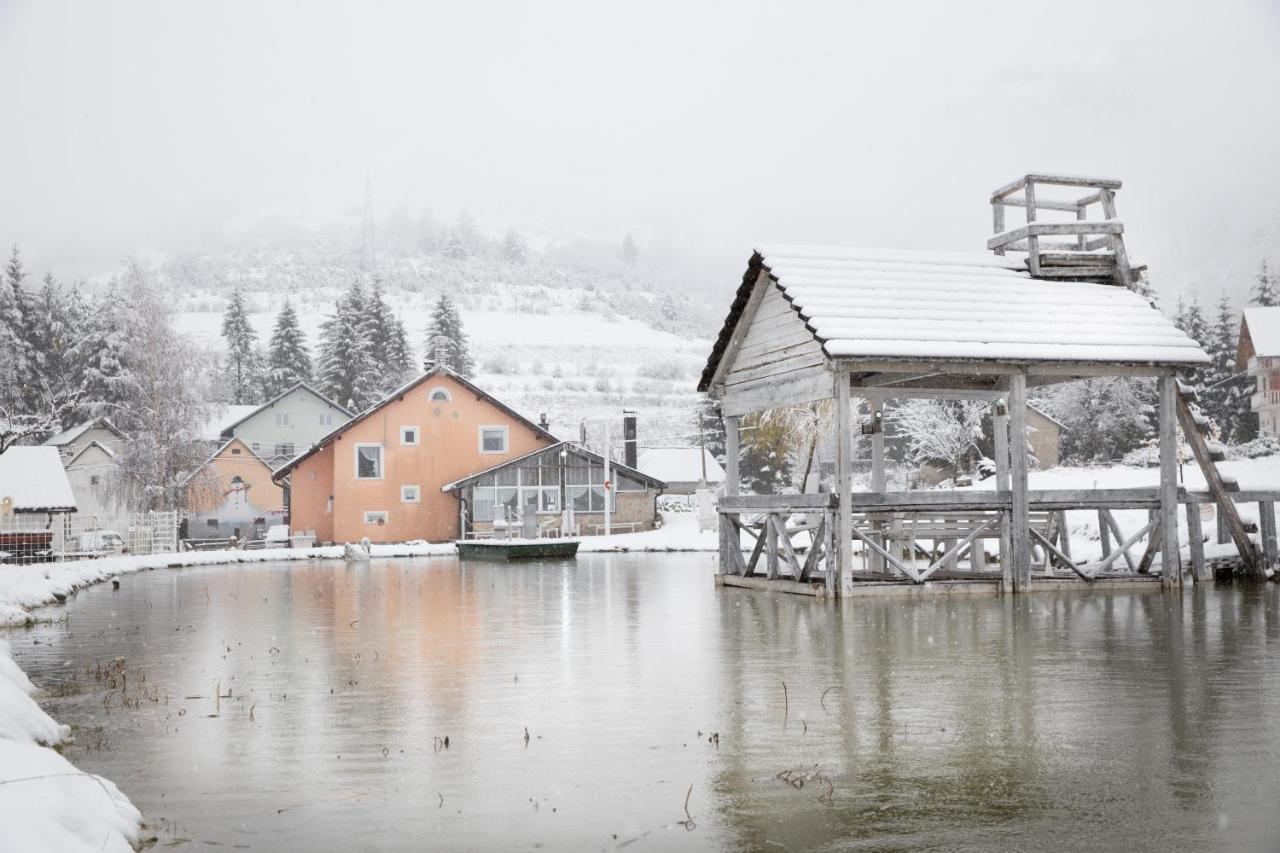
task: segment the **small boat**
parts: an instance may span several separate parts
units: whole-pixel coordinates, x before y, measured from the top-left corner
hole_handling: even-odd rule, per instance
[[[476,540],[460,540],[456,542],[459,557],[465,558],[513,561],[522,560],[548,560],[571,559],[575,557],[580,543],[575,539],[480,539]]]

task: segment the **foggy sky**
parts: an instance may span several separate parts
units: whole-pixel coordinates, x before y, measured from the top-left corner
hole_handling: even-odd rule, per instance
[[[990,222],[988,191],[1030,169],[1123,177],[1118,203],[1131,249],[1165,288],[1186,287],[1212,299],[1224,284],[1241,294],[1262,255],[1280,262],[1280,2],[1026,3],[923,3],[342,3],[0,2],[0,242],[22,244],[33,270],[80,274],[150,247],[192,247],[236,224],[270,218],[318,224],[361,209],[365,176],[372,178],[380,214],[400,204],[449,220],[465,207],[487,228],[553,229],[673,241],[723,263],[729,289],[754,243],[779,241],[982,251]]]

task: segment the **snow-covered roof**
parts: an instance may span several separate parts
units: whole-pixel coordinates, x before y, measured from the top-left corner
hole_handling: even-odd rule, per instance
[[[603,464],[603,458],[600,454],[568,441],[559,441],[548,446],[540,448],[474,473],[442,486],[440,491],[445,492],[455,491],[495,472],[509,467],[522,465],[528,460],[544,454],[557,455],[563,450],[594,463]],[[625,474],[658,489],[665,489],[666,482],[646,472],[632,468],[611,458],[610,464],[613,471]]]
[[[708,483],[719,483],[724,481],[724,471],[711,452],[701,447],[643,447],[638,450],[637,466],[639,470],[657,479],[668,483],[679,482],[696,482],[703,477],[703,460],[705,460],[706,479]]]
[[[1244,321],[1255,356],[1267,358],[1280,356],[1280,307],[1248,307],[1243,310]]]
[[[221,437],[222,433],[232,432],[251,417],[262,411],[270,408],[280,401],[300,390],[307,392],[324,403],[338,410],[349,418],[353,416],[351,411],[324,395],[317,389],[305,382],[298,382],[278,394],[263,404],[256,406],[229,406],[230,409],[248,408],[247,413],[225,425],[217,438]]]
[[[703,379],[707,386],[743,309],[757,270],[769,273],[830,358],[880,360],[972,360],[1022,363],[1043,362],[1193,365],[1209,362],[1208,354],[1138,294],[1116,285],[1031,278],[1021,259],[991,255],[779,245],[767,245],[757,250]]]
[[[69,512],[77,510],[77,504],[63,466],[61,455],[56,446],[15,446],[0,454],[0,502],[10,500],[12,512]]]
[[[211,416],[201,428],[200,434],[202,438],[211,441],[221,441],[223,432],[235,425],[260,409],[262,406],[252,405],[233,405],[220,408],[217,413]]]
[[[76,425],[45,440],[42,444],[46,446],[63,447],[76,441],[86,432],[93,428],[100,427],[122,437],[118,430],[105,418],[93,418]]]

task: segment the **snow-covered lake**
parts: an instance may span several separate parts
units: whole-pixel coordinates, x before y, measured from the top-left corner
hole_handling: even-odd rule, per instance
[[[1192,589],[1180,597],[1155,593],[1044,593],[1015,600],[971,597],[832,603],[713,587],[710,554],[585,554],[575,562],[516,566],[461,563],[452,558],[378,560],[363,566],[321,561],[156,570],[87,589],[43,614],[67,620],[8,632],[17,662],[48,692],[42,703],[58,720],[78,727],[67,755],[78,767],[111,778],[141,808],[162,845],[261,850],[718,850],[758,849],[1139,850],[1274,849],[1274,792],[1279,786],[1280,590]]]

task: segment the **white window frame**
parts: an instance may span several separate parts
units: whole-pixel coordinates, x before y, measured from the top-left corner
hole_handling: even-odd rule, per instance
[[[400,436],[400,446],[419,446],[421,442],[421,430],[419,426],[415,425],[403,425],[399,428]],[[411,443],[405,440],[405,430],[413,430],[414,439]]]
[[[401,485],[400,490],[400,495],[401,503],[421,503],[421,487],[418,485],[411,484],[407,485]],[[413,496],[409,498],[406,494],[406,490],[413,489]]]
[[[368,443],[357,443],[354,445],[353,460],[353,471],[354,479],[361,481],[379,481],[385,479],[385,449],[381,443],[370,442]],[[359,471],[360,449],[368,447],[375,447],[379,449],[378,472],[378,476],[374,477],[361,477]]]
[[[480,454],[485,455],[503,455],[509,453],[509,429],[507,425],[481,425],[478,429],[478,449]],[[500,430],[502,435],[502,448],[499,450],[485,450],[485,434],[486,430]]]
[[[438,402],[452,403],[452,396],[450,391],[446,388],[442,386],[434,386],[428,393],[428,401],[433,403]],[[437,400],[435,395],[441,392],[444,396],[444,400]]]
[[[333,426],[333,412],[323,412],[319,414],[319,425],[322,426],[329,427]]]
[[[389,512],[385,510],[367,510],[363,512],[363,523],[367,525],[380,523],[376,518],[371,518],[371,516],[382,516],[381,525],[384,526],[389,523]]]
[[[277,411],[275,414],[275,426],[289,426],[289,413],[286,411]]]

